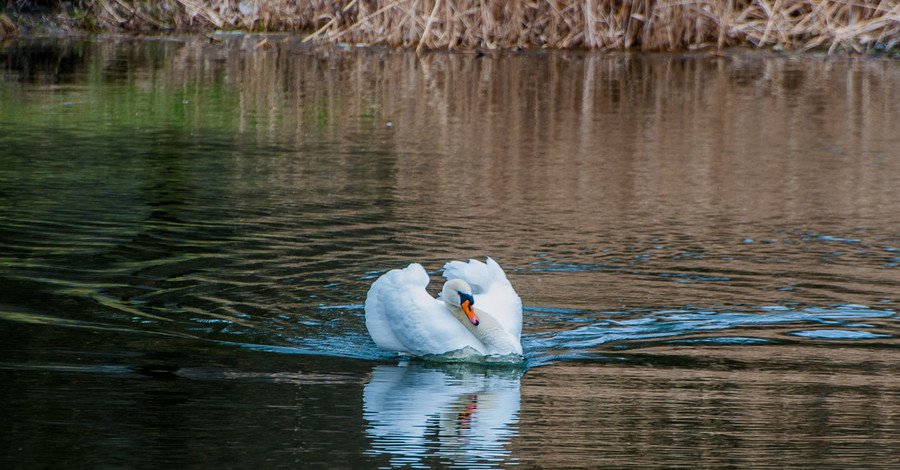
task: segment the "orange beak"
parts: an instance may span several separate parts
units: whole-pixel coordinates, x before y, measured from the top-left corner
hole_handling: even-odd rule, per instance
[[[473,309],[473,300],[467,298],[462,300],[461,307],[471,323],[476,326],[479,325],[479,320]]]

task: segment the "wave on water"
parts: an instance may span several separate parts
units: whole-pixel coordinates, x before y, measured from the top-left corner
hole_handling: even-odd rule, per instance
[[[522,364],[524,360],[523,356],[517,354],[499,355],[482,355],[474,349],[468,346],[464,348],[442,354],[426,355],[420,358],[425,362],[448,363],[469,363],[487,365],[515,365]]]
[[[704,309],[687,309],[629,312],[591,312],[563,309],[526,309],[526,317],[530,311],[545,317],[535,326],[551,329],[556,322],[570,327],[525,335],[523,342],[530,358],[545,356],[581,359],[585,354],[645,349],[661,346],[692,345],[699,347],[706,345],[754,346],[802,342],[824,342],[866,340],[894,340],[900,336],[896,310],[878,309],[860,305],[839,305],[830,307],[811,307],[794,309],[778,306],[762,306],[742,311],[716,311]],[[586,316],[592,320],[585,322]]]
[[[522,339],[525,356],[485,357],[471,350],[461,350],[441,355],[432,355],[414,359],[424,363],[467,363],[487,365],[522,365],[532,367],[566,361],[607,360],[624,352],[641,350],[651,352],[654,347],[690,346],[696,348],[725,346],[736,347],[751,347],[763,345],[866,342],[895,342],[900,335],[897,311],[857,305],[838,305],[829,307],[810,307],[794,309],[782,306],[759,306],[740,311],[728,310],[684,309],[618,311],[599,311],[546,307],[524,307],[526,330]],[[308,354],[372,360],[406,360],[412,358],[378,348],[365,332],[335,332],[329,336],[313,338],[289,338],[291,345],[277,346],[253,344],[240,344],[246,348],[284,354]],[[322,310],[343,311],[359,316],[362,304],[321,305]]]

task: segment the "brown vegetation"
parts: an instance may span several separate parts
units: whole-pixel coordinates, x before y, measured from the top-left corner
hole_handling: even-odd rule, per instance
[[[666,50],[712,46],[719,48],[744,44],[802,49],[825,47],[832,51],[839,47],[859,51],[900,47],[900,0],[502,0],[158,0],[83,0],[75,2],[72,18],[90,29],[158,30],[162,29],[189,30],[200,28],[305,31],[309,42],[326,43],[346,42],[421,49],[570,48],[592,48],[604,50]]]
[[[667,50],[704,45],[728,46],[737,44],[774,45],[805,49],[817,46],[862,48],[875,46],[893,48],[900,42],[900,1],[808,0],[646,0],[624,1],[594,0],[572,1],[434,0],[372,2],[352,1],[337,13],[322,12],[321,17],[328,20],[312,37],[334,40],[434,49],[539,47],[562,48],[582,47],[609,50],[637,49],[646,50]]]

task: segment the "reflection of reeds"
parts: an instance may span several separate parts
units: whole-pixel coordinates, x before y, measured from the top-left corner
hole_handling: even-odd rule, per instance
[[[900,78],[893,60],[803,60],[759,54],[700,55],[506,54],[480,59],[464,54],[432,54],[346,49],[311,54],[292,43],[275,41],[274,52],[255,48],[258,37],[237,34],[212,45],[204,36],[177,41],[89,41],[63,56],[88,61],[67,74],[70,85],[59,87],[59,59],[37,61],[16,82],[52,85],[52,93],[34,93],[26,101],[0,87],[5,112],[30,129],[54,127],[103,136],[111,123],[124,132],[161,127],[215,137],[237,149],[225,165],[238,170],[226,191],[259,190],[254,173],[261,164],[277,168],[264,171],[278,207],[289,208],[322,198],[354,204],[360,193],[401,221],[434,217],[436,234],[473,230],[503,256],[519,256],[519,239],[539,247],[564,229],[573,246],[633,245],[632,233],[676,230],[700,239],[742,239],[757,220],[781,224],[806,219],[822,230],[842,233],[849,221],[891,220],[900,196],[895,116],[900,115]],[[446,259],[461,255],[449,237],[435,235],[428,246],[430,259]],[[399,265],[420,248],[411,246],[391,254]],[[438,218],[451,209],[470,223]],[[359,220],[342,219],[348,212],[335,210],[334,219],[354,225]],[[76,104],[58,113],[61,102]],[[130,64],[125,78],[120,72],[123,63]],[[372,230],[372,238],[387,232]]]
[[[827,47],[831,50],[842,46],[858,51],[873,47],[891,49],[900,45],[900,0],[527,0],[510,2],[506,0],[336,0],[332,1],[256,0],[99,0],[88,4],[102,25],[137,29],[168,27],[183,29],[196,27],[241,28],[256,30],[299,30],[314,31],[307,40],[324,42],[347,42],[434,49],[511,48],[575,48],[663,50],[694,47],[748,44],[797,48]]]

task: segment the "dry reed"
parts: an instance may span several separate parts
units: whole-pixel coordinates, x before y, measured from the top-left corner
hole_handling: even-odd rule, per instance
[[[713,46],[717,48],[745,44],[803,49],[818,47],[849,50],[894,49],[900,46],[900,0],[510,0],[159,0],[96,0],[85,3],[89,14],[103,27],[141,30],[164,28],[187,30],[199,28],[311,31],[304,41],[324,44],[342,42],[422,49],[591,48],[605,50],[667,50]]]

